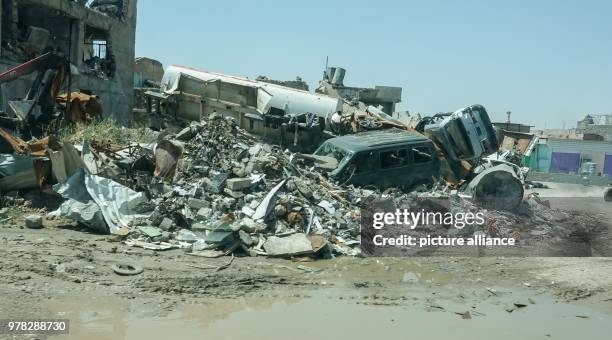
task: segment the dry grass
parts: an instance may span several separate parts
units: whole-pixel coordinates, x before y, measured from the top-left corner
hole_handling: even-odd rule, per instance
[[[58,136],[61,140],[79,144],[85,140],[103,142],[108,142],[121,145],[132,143],[148,143],[154,139],[149,130],[144,128],[128,128],[121,126],[113,119],[106,119],[101,121],[85,125],[81,124],[66,127],[59,132]]]

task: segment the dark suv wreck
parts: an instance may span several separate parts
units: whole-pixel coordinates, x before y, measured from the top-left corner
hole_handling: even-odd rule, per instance
[[[419,133],[394,128],[347,135],[333,138],[326,141],[315,151],[314,156],[321,159],[331,157],[337,161],[337,166],[328,174],[341,182],[363,186],[372,185],[379,188],[396,187],[401,187],[405,189],[412,189],[420,185],[430,186],[439,176],[440,160],[432,141]]]

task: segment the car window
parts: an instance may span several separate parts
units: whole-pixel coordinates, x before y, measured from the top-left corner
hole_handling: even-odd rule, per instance
[[[346,151],[337,147],[331,143],[324,143],[320,148],[316,150],[314,154],[320,156],[326,156],[335,158],[339,162],[343,160],[347,155]]]
[[[384,151],[380,153],[380,160],[381,168],[384,169],[392,168],[408,164],[409,162],[409,155],[406,149],[401,149],[395,150]]]
[[[433,157],[431,149],[427,147],[415,147],[417,148],[412,148],[414,163],[417,164],[422,163],[426,163],[432,161]]]
[[[374,159],[375,155],[372,151],[367,153],[362,153],[355,156],[351,162],[351,166],[355,167],[355,174],[362,174],[371,172],[376,170],[377,164],[376,160]]]

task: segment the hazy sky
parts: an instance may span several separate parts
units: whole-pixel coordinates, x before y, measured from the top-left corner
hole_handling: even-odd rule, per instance
[[[481,1],[385,1],[254,0],[236,1],[185,0],[175,1],[139,0],[136,54],[160,60],[165,65],[178,64],[252,78],[261,75],[283,80],[293,79],[299,75],[314,89],[321,77],[327,55],[331,66],[341,66],[348,69],[344,84],[354,86],[390,85],[403,87],[402,101],[397,108],[426,114],[451,111],[475,103],[484,104],[494,121],[505,120],[505,112],[511,110],[513,121],[550,128],[572,127],[587,113],[612,113],[612,1],[566,1],[562,0],[512,1],[485,0]]]

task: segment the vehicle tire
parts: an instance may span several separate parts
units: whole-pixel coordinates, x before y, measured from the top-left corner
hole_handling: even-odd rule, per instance
[[[116,264],[112,265],[112,269],[116,274],[121,275],[128,276],[133,275],[137,275],[143,272],[143,267],[139,265],[134,264],[122,263],[118,263],[120,264]]]
[[[359,125],[365,130],[376,130],[381,128],[383,124],[379,121],[374,119],[366,118],[358,121]]]

